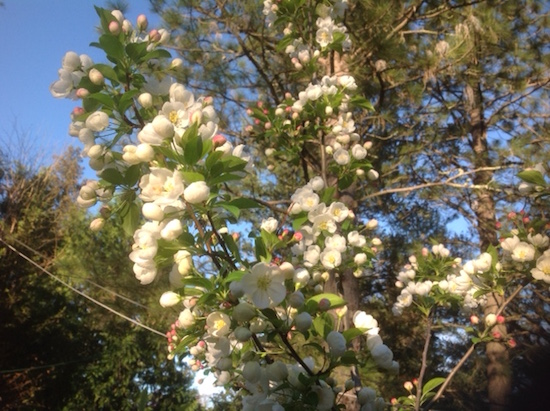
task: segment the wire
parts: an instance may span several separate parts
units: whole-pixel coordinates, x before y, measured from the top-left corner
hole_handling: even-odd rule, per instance
[[[136,325],[161,336],[166,337],[165,333],[163,333],[137,321],[119,312],[95,299],[91,297],[62,280],[44,268],[10,244],[7,243],[4,239],[0,237],[0,242],[4,244],[8,248],[14,252],[40,270],[78,294],[89,300],[95,304],[128,321]]]
[[[79,276],[64,274],[58,274],[58,276],[72,278],[81,279],[89,283],[94,286],[99,288],[117,297],[133,304],[141,308],[148,310],[150,308],[135,301],[128,297],[124,296],[101,285],[83,276]],[[10,240],[15,242],[24,247],[28,250],[41,257],[47,261],[48,257],[15,238],[11,238]]]

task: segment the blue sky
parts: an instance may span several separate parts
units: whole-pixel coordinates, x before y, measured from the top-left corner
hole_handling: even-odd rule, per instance
[[[66,51],[72,50],[80,54],[89,54],[96,63],[102,61],[100,51],[88,46],[97,39],[95,28],[99,21],[93,5],[104,6],[106,1],[72,0],[4,0],[4,7],[0,8],[0,36],[3,40],[0,52],[0,143],[15,138],[14,128],[26,135],[36,146],[36,152],[44,156],[40,161],[48,162],[54,154],[62,153],[67,146],[72,145],[79,146],[79,142],[68,135],[69,113],[79,102],[63,99],[54,99],[49,92],[49,85],[57,79],[57,71],[61,65],[61,60]],[[135,24],[136,16],[142,13],[147,15],[151,24],[160,20],[149,11],[149,2],[145,0],[132,0],[126,17]]]

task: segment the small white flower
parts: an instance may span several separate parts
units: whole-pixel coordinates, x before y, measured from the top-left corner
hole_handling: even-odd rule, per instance
[[[281,272],[278,267],[269,265],[263,262],[257,264],[248,272],[242,277],[241,282],[244,292],[253,302],[256,307],[262,309],[278,304],[283,301],[286,296],[286,288],[284,284],[285,277]]]
[[[533,261],[535,254],[535,248],[530,244],[520,241],[514,248],[512,252],[511,257],[514,261],[520,262]]]
[[[353,318],[353,322],[356,328],[365,329],[369,330],[370,329],[377,328],[378,324],[377,320],[372,317],[372,315],[370,315],[363,311],[358,311],[354,314]]]
[[[351,150],[352,151],[352,155],[355,159],[360,160],[361,160],[365,158],[367,154],[367,150],[361,145],[359,144],[357,144],[353,146]]]
[[[326,268],[330,269],[338,267],[341,264],[342,260],[341,254],[338,250],[332,249],[328,249],[330,250],[326,250],[321,253],[320,258],[322,265]]]
[[[261,226],[261,230],[262,229],[270,233],[274,233],[277,230],[278,226],[278,222],[275,218],[271,217],[270,217],[266,220],[262,220]]]
[[[550,255],[543,255],[537,259],[536,263],[536,267],[531,270],[531,273],[534,279],[543,281],[548,284],[550,284]]]
[[[350,156],[348,151],[344,149],[340,148],[334,152],[333,157],[336,163],[340,165],[345,165],[349,163],[350,161]]]
[[[209,314],[206,320],[206,326],[207,324],[209,334],[216,337],[223,337],[227,335],[231,332],[231,321],[230,317],[226,314],[222,312],[214,312]]]

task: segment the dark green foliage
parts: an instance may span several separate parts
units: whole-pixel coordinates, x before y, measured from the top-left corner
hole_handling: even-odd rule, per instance
[[[0,407],[5,410],[48,409],[197,410],[194,391],[189,389],[190,379],[185,372],[166,359],[164,338],[127,322],[70,290],[1,244],[0,305]],[[76,150],[69,150],[52,166],[32,171],[8,158],[2,158],[2,178],[0,182],[0,238],[81,291],[131,317],[163,332],[168,322],[157,307],[160,293],[157,289],[140,287],[133,277],[128,258],[129,246],[121,227],[109,226],[92,236],[88,228],[89,219],[73,206],[79,172]],[[117,292],[129,298],[131,303],[117,296]]]

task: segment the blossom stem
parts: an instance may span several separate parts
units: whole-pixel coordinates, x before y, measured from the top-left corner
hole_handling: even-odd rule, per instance
[[[314,373],[302,359],[298,353],[295,350],[288,340],[287,335],[283,332],[279,332],[279,336],[280,336],[283,343],[287,348],[291,355],[304,369],[310,376],[314,376]]]

